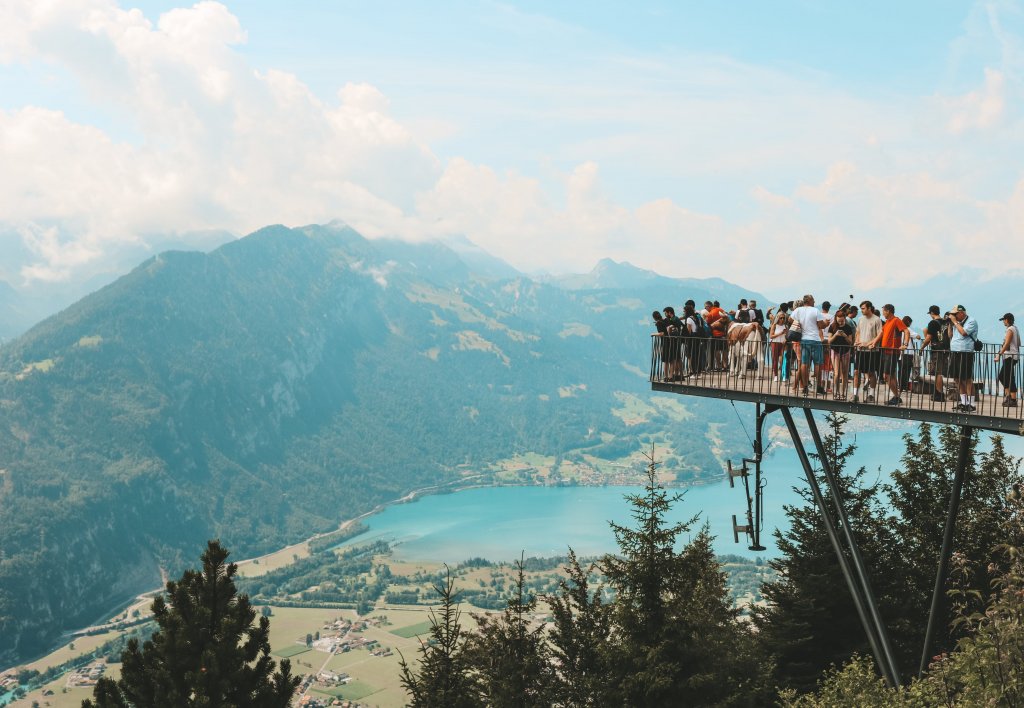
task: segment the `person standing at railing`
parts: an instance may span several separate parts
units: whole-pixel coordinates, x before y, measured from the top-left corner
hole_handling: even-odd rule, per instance
[[[831,303],[827,300],[822,302],[820,309],[820,313],[821,317],[824,322],[823,335],[823,357],[821,383],[823,392],[827,394],[831,387],[832,371],[832,365],[828,342],[827,332],[833,321],[834,317],[831,313]]]
[[[800,326],[801,331],[800,346],[801,355],[797,376],[793,386],[794,396],[798,391],[805,396],[809,394],[809,385],[810,369],[813,364],[815,380],[815,392],[820,395],[824,393],[821,380],[821,366],[823,362],[823,350],[821,332],[825,326],[825,322],[815,304],[813,296],[809,294],[804,296],[802,305],[794,310],[792,317]]]
[[[686,341],[687,358],[689,369],[689,374],[692,377],[698,376],[704,371],[705,348],[710,340],[701,336],[701,324],[700,319],[701,315],[696,312],[694,301],[688,300],[684,307],[683,321],[687,334]]]
[[[1019,358],[1020,348],[1020,333],[1014,323],[1015,319],[1013,313],[1006,313],[1000,320],[1006,328],[1006,333],[999,351],[994,357],[997,364],[1002,358],[1002,364],[999,374],[999,381],[1002,385],[1004,390],[1004,400],[1002,406],[1007,407],[1017,407],[1017,396],[1016,369]]]
[[[899,378],[901,391],[911,391],[911,381],[917,379],[915,373],[919,364],[917,359],[918,353],[916,340],[921,340],[921,335],[911,328],[913,321],[910,316],[905,316],[901,319],[908,329],[904,335],[907,340],[900,363]]]
[[[681,321],[676,315],[673,307],[668,306],[663,309],[668,345],[668,350],[665,355],[668,363],[668,376],[670,380],[682,380],[682,345],[683,325]]]
[[[974,372],[975,346],[978,334],[978,325],[975,319],[969,316],[963,305],[956,305],[946,316],[952,326],[952,335],[950,343],[950,376],[956,380],[960,396],[960,403],[954,406],[954,410],[962,412],[975,412]]]
[[[751,353],[756,353],[756,340],[750,339],[754,333],[761,331],[756,323],[749,322],[749,310],[740,310],[735,321],[730,323],[727,334],[730,376],[734,377],[745,378]]]
[[[765,326],[765,316],[761,310],[757,306],[757,301],[752,298],[749,302],[748,311],[750,314],[750,320],[757,323],[763,330]]]
[[[854,346],[856,341],[856,330],[859,322],[856,318],[858,314],[858,308],[855,304],[845,303],[847,323],[854,329]],[[850,364],[852,371],[848,378],[853,379],[856,372],[856,349],[851,350]]]
[[[779,382],[780,366],[786,346],[786,337],[789,325],[789,303],[781,303],[777,314],[772,317],[770,326],[771,360],[773,382]]]
[[[894,305],[886,304],[881,308],[885,321],[879,335],[881,351],[880,355],[881,373],[888,385],[892,396],[887,402],[887,406],[901,406],[899,367],[903,354],[910,341],[909,329],[902,319],[896,316]]]
[[[726,370],[726,333],[729,322],[727,314],[720,306],[718,301],[705,303],[708,313],[705,320],[711,329],[712,338],[709,344],[711,357],[710,366],[713,370]]]
[[[858,402],[858,391],[860,383],[862,377],[866,377],[863,393],[865,402],[871,402],[875,399],[873,394],[869,393],[869,389],[877,388],[877,374],[880,364],[878,345],[881,333],[882,324],[871,301],[864,300],[860,305],[861,315],[860,321],[857,326],[855,343],[856,371],[854,377],[852,402]]]
[[[934,390],[932,400],[938,402],[946,401],[943,386],[943,377],[947,372],[949,359],[950,326],[947,320],[942,317],[940,308],[936,305],[931,305],[928,311],[930,320],[926,327],[924,338],[921,347],[922,351],[930,347],[927,372],[933,376],[933,382]]]
[[[667,324],[666,320],[658,310],[652,311],[652,316],[656,330],[655,336],[659,338],[657,346],[660,352],[660,358],[662,366],[661,376],[663,380],[672,377],[669,370],[670,354],[670,340],[667,335]]]
[[[836,311],[835,317],[828,330],[828,340],[834,374],[833,389],[833,397],[837,400],[845,400],[848,388],[850,363],[855,334],[855,328],[847,319],[847,311],[845,306]]]

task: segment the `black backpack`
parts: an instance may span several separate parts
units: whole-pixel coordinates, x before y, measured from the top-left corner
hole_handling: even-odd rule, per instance
[[[699,313],[695,313],[692,317],[695,322],[696,331],[691,335],[695,337],[706,338],[711,338],[711,330],[709,325]]]

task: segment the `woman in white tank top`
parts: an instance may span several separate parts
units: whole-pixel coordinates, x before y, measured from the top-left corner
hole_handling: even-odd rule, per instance
[[[1004,388],[1005,397],[1003,403],[1003,407],[1017,407],[1017,365],[1020,354],[1020,333],[1014,322],[1014,314],[1006,313],[1001,319],[1006,328],[1006,334],[1000,350],[995,356],[997,363],[1002,357],[1002,367],[999,373],[999,381]]]
[[[786,344],[786,335],[789,326],[788,303],[784,303],[780,307],[779,311],[774,317],[771,323],[770,333],[771,353],[770,351],[772,371],[774,380],[778,380],[780,364]]]

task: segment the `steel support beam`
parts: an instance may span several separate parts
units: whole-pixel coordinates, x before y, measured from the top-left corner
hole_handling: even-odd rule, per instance
[[[803,409],[821,466],[831,491],[836,513],[845,539],[850,550],[855,572],[863,593],[864,600],[876,630],[880,645],[892,675],[897,685],[901,682],[900,672],[889,640],[887,631],[879,610],[877,599],[873,590],[868,572],[857,543],[854,537],[835,474],[832,469],[811,410]]]
[[[946,583],[954,533],[962,494],[963,484],[973,436],[973,428],[964,425],[961,429],[961,436],[957,462],[950,498],[935,584],[933,592],[919,670],[919,676],[923,675],[929,664],[929,657],[934,638],[935,629],[943,613]]]
[[[779,406],[784,418],[805,473],[828,536],[837,558],[843,575],[849,588],[858,614],[866,634],[877,664],[886,682],[892,687],[898,686],[898,678],[894,676],[889,663],[884,654],[873,624],[870,618],[858,584],[855,580],[828,508],[822,494],[813,469],[789,408],[785,406]]]

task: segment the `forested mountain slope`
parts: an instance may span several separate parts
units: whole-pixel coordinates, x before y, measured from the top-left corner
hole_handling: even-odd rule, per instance
[[[160,566],[175,572],[212,537],[221,537],[241,558],[284,545],[409,491],[528,452],[573,457],[625,459],[646,441],[670,439],[678,445],[665,451],[667,466],[682,479],[720,474],[708,426],[733,415],[718,403],[651,398],[646,382],[650,310],[712,291],[731,301],[749,293],[719,281],[656,281],[637,290],[537,282],[493,263],[475,268],[444,246],[368,240],[342,225],[289,229],[275,225],[207,253],[166,252],[0,348],[0,664],[47,648],[62,630],[87,623],[132,592],[157,585]],[[718,438],[713,443],[738,450],[739,437]]]

